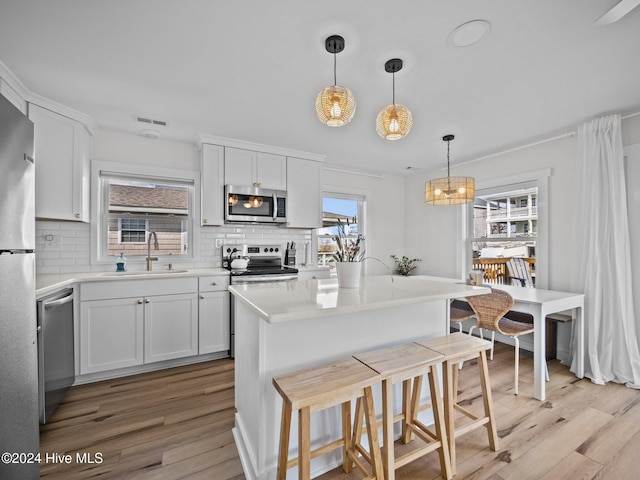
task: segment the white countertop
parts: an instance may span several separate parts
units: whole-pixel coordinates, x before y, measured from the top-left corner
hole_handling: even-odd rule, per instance
[[[117,281],[138,279],[187,277],[192,276],[221,275],[229,276],[229,269],[212,267],[208,268],[194,268],[184,269],[177,267],[173,272],[159,269],[148,272],[144,270],[132,271],[127,271],[123,275],[113,271],[105,272],[74,272],[36,275],[36,298],[40,298],[56,291],[71,284],[82,282],[105,281]],[[303,265],[296,266],[300,272],[309,271],[328,270],[330,267],[311,265],[307,266]]]
[[[48,274],[36,275],[36,298],[42,297],[71,284],[82,282],[105,281],[124,281],[138,279],[191,277],[196,276],[219,275],[229,276],[229,270],[221,268],[200,268],[184,269],[176,268],[174,272],[167,270],[156,270],[149,272],[143,270],[139,271],[130,271],[120,274],[114,271],[108,272],[84,272]]]
[[[416,277],[409,277],[381,275],[381,276],[362,276],[360,287],[355,289],[338,288],[337,279],[331,279],[246,285],[231,285],[228,290],[239,300],[243,302],[269,323],[273,323],[382,308],[386,307],[421,303],[489,293],[489,288],[471,286]]]

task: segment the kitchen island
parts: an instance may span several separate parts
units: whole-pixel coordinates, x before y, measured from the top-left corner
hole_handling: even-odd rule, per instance
[[[449,332],[448,315],[449,299],[487,293],[488,288],[416,278],[381,276],[362,277],[360,287],[355,289],[338,288],[336,279],[231,286],[235,323],[235,351],[236,419],[233,433],[247,479],[275,479],[281,411],[281,400],[271,383],[274,376],[336,360],[356,353],[425,337],[443,335]],[[340,436],[340,417],[338,407],[311,415],[312,448],[319,438],[324,443]],[[312,475],[317,475],[340,464],[340,452],[311,460]],[[292,423],[292,438],[296,438],[297,420],[295,414]],[[297,442],[293,440],[290,456],[297,456]],[[376,410],[380,411],[379,393],[374,390]],[[290,469],[287,478],[297,478],[297,469]]]

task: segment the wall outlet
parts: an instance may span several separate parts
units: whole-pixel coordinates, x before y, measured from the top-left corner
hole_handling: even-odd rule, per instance
[[[60,248],[61,239],[60,235],[48,234],[43,234],[44,240],[43,250],[56,250]]]

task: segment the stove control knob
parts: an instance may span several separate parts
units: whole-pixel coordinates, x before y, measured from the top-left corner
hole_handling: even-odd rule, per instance
[[[264,250],[265,254],[266,253],[268,252],[268,248],[265,247]]]
[[[276,247],[275,250],[275,252],[278,252],[279,250],[280,249]]]

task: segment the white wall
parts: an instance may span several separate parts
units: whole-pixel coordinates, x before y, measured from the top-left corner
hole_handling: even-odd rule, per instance
[[[99,129],[93,139],[92,159],[114,162],[141,164],[158,167],[171,168],[181,168],[187,170],[199,170],[199,152],[194,138],[194,143],[180,142],[163,139],[152,139],[136,135],[108,130]]]
[[[405,232],[405,217],[404,198],[402,194],[404,187],[404,178],[398,175],[384,174],[359,174],[333,170],[331,165],[325,165],[323,172],[323,183],[326,190],[366,195],[365,227],[366,231],[365,246],[367,256],[377,258],[392,269],[393,261],[389,255],[402,255],[406,253],[404,244]],[[375,260],[366,260],[365,265],[366,274],[385,274],[389,271]]]
[[[633,291],[634,309],[636,317],[636,331],[640,337],[640,273],[640,232],[640,142],[625,147],[627,182],[627,204],[630,228],[631,259],[632,275],[635,275],[633,279]]]

